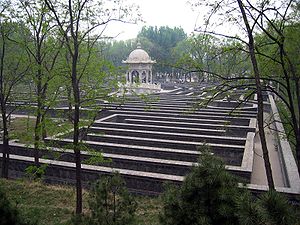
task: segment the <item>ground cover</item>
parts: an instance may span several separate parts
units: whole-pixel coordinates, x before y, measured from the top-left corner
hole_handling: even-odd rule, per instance
[[[11,140],[16,139],[21,143],[28,144],[32,144],[34,141],[34,136],[35,118],[29,117],[19,117],[15,118],[12,118],[10,122],[9,121],[10,137]],[[50,119],[50,118],[46,120],[46,129],[47,136],[52,136],[57,134],[66,132],[73,128],[71,122],[61,119]],[[0,128],[1,130],[1,125]]]
[[[75,188],[71,186],[51,185],[47,185],[41,182],[35,182],[27,180],[10,180],[0,179],[0,187],[2,188],[13,205],[16,205],[21,215],[26,220],[41,225],[69,225],[74,210],[76,193]],[[158,214],[162,207],[158,197],[135,196],[138,204],[137,215],[137,224],[142,225],[153,225],[158,224]],[[87,201],[88,197],[88,191],[84,189],[83,196],[83,203],[84,213],[88,213],[88,205]]]

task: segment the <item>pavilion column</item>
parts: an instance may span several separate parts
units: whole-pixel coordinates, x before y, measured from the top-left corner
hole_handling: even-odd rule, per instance
[[[147,72],[146,73],[146,82],[148,85],[149,81],[149,76]]]
[[[129,83],[132,84],[132,71],[130,71],[129,76]]]
[[[139,74],[139,83],[142,83],[142,71],[139,70],[138,72]]]

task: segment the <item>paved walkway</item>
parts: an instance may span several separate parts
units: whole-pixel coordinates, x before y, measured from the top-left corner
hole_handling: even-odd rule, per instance
[[[271,163],[272,173],[274,181],[276,187],[285,187],[284,180],[282,171],[282,167],[279,158],[279,153],[277,150],[277,142],[275,134],[275,131],[272,130],[268,127],[266,127],[265,130],[270,159]],[[267,185],[267,181],[264,163],[263,159],[263,155],[258,130],[256,130],[256,134],[254,142],[254,155],[253,170],[251,178],[251,183],[261,185]],[[269,114],[265,113],[265,116],[264,114],[266,121],[269,117]]]

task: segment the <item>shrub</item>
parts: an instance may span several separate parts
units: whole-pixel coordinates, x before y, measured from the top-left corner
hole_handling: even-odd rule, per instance
[[[209,153],[205,151],[199,159],[199,165],[194,167],[192,171],[185,179],[181,187],[175,187],[168,184],[166,192],[162,195],[163,205],[163,211],[160,216],[160,221],[162,225],[233,225],[237,224],[244,225],[291,225],[300,224],[297,220],[298,212],[292,207],[284,196],[278,192],[272,191],[267,192],[257,197],[253,196],[246,188],[238,188],[238,180],[232,175],[226,171],[223,162]]]
[[[93,185],[92,189],[90,193],[89,201],[90,215],[83,219],[87,224],[96,225],[130,225],[135,224],[135,212],[137,207],[137,203],[127,190],[124,182],[121,178],[119,174],[115,174],[110,177],[104,177]],[[80,219],[77,218],[78,222]]]
[[[187,225],[210,224],[229,224],[231,225],[238,224],[238,219],[236,215],[234,206],[236,197],[242,191],[238,187],[236,178],[226,172],[223,162],[219,159],[213,156],[208,152],[203,152],[199,160],[199,165],[194,167],[192,171],[185,179],[181,187],[177,188],[173,186],[168,186],[167,190],[163,196],[163,211],[160,217],[161,223],[165,225]]]
[[[20,217],[16,208],[12,206],[8,199],[7,198],[3,190],[0,187],[0,225],[24,225],[28,223],[23,222]]]

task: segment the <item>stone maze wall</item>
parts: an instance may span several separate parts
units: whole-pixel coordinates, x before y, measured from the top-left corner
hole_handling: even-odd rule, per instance
[[[253,153],[257,107],[256,102],[239,105],[237,101],[220,100],[212,102],[207,108],[195,108],[198,102],[202,102],[200,95],[191,94],[187,90],[164,94],[154,95],[160,99],[147,104],[134,97],[122,105],[100,103],[105,108],[84,137],[84,142],[93,149],[102,152],[105,159],[110,159],[110,162],[105,162],[94,166],[83,164],[83,180],[86,184],[95,179],[101,174],[109,174],[113,171],[118,171],[125,179],[127,185],[132,191],[149,194],[156,194],[162,191],[162,184],[167,181],[179,184],[183,181],[184,177],[197,162],[202,146],[208,146],[212,154],[221,157],[224,161],[228,170],[242,178],[244,182],[249,183],[250,181],[253,163]],[[53,146],[52,150],[56,152],[65,152],[59,158],[55,158],[51,151],[41,151],[43,157],[42,162],[50,162],[46,175],[46,180],[52,182],[75,183],[74,157],[71,150],[62,150],[62,147],[72,143],[71,134],[66,134],[61,136],[47,139],[48,146]],[[21,176],[26,166],[30,164],[33,159],[33,151],[31,147],[14,144],[11,150],[11,156],[14,162],[11,167],[11,176]],[[89,158],[89,152],[83,152],[83,159]]]

